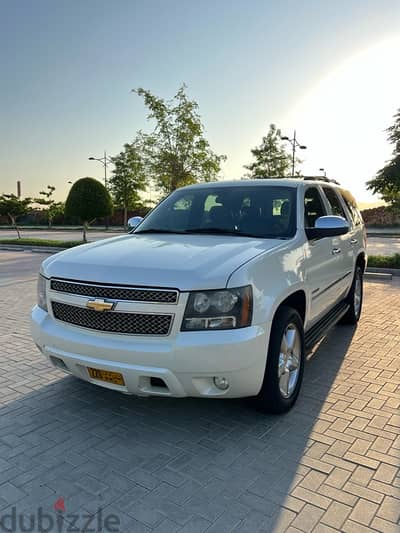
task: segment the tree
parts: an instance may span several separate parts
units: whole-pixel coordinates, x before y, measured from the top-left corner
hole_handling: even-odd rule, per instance
[[[249,177],[254,178],[260,178],[281,177],[289,175],[292,161],[290,156],[286,151],[283,144],[280,139],[281,135],[281,131],[277,128],[275,124],[270,124],[269,131],[262,139],[261,145],[252,149],[251,152],[256,161],[244,167],[249,171]]]
[[[73,184],[68,195],[65,206],[65,212],[66,216],[75,217],[79,218],[83,225],[83,241],[87,243],[87,231],[89,224],[93,222],[96,218],[108,216],[112,213],[112,200],[110,195],[104,185],[95,179],[90,177],[86,177],[78,180]]]
[[[19,239],[21,238],[19,230],[17,224],[17,218],[21,216],[26,215],[29,211],[29,207],[32,201],[31,198],[20,199],[20,198],[13,194],[2,194],[0,197],[0,215],[7,216],[15,229],[17,233]]]
[[[132,209],[136,206],[141,205],[139,191],[144,191],[146,188],[146,182],[147,182],[143,159],[136,141],[130,144],[125,144],[123,151],[112,159],[114,166],[112,176],[109,180],[110,190],[114,199],[115,205],[124,209],[124,226],[127,230],[127,215],[128,209]]]
[[[156,124],[154,131],[149,134],[139,133],[150,177],[154,180],[156,186],[164,192],[168,193],[181,186],[202,181],[210,181],[216,179],[220,169],[221,162],[225,160],[225,156],[215,154],[211,149],[209,143],[204,136],[204,129],[199,115],[197,102],[189,99],[185,92],[186,86],[182,85],[172,100],[165,100],[152,94],[150,91],[140,88],[132,91],[143,97],[145,105],[149,111],[148,120],[154,119]]]
[[[62,202],[56,202],[52,197],[55,190],[55,186],[49,185],[47,187],[47,191],[40,191],[39,194],[42,197],[34,198],[34,202],[42,206],[47,207],[46,211],[48,219],[48,226],[51,227],[54,217],[63,213],[66,205]]]
[[[396,212],[400,212],[400,107],[394,116],[394,124],[387,129],[388,135],[388,140],[394,147],[392,152],[393,156],[391,160],[387,162],[387,164],[377,172],[376,177],[367,182],[367,189],[379,194],[386,203]]]

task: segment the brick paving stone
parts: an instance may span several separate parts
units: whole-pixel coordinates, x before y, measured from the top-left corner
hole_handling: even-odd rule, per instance
[[[346,470],[336,467],[327,478],[325,482],[326,484],[339,489],[342,488],[351,475],[351,473]]]
[[[371,479],[374,475],[376,471],[362,466],[358,466],[351,476],[350,481],[358,484],[363,486],[367,486]]]
[[[294,521],[292,522],[292,526],[302,531],[307,532],[311,531],[320,520],[324,514],[324,511],[318,507],[310,504],[306,504],[306,505],[298,515]]]
[[[400,520],[400,501],[397,499],[389,496],[385,496],[385,497],[377,512],[377,516],[386,520],[396,523]]]
[[[363,316],[357,328],[337,326],[312,352],[306,365],[302,392],[293,410],[284,417],[269,417],[254,411],[248,402],[240,400],[222,402],[193,399],[143,399],[126,396],[82,382],[53,368],[37,350],[29,336],[29,314],[36,297],[36,274],[38,258],[19,253],[12,259],[17,281],[20,261],[32,263],[32,275],[24,282],[11,282],[0,289],[0,517],[15,504],[22,513],[34,512],[40,506],[52,512],[54,501],[64,496],[66,509],[96,513],[99,507],[120,517],[122,531],[149,532],[263,532],[363,533],[369,531],[400,531],[400,280],[366,283]],[[0,252],[0,274],[9,260],[6,252]]]
[[[353,509],[349,506],[333,501],[324,514],[321,519],[321,523],[332,527],[339,530]]]
[[[381,463],[374,475],[374,479],[381,482],[391,484],[394,479],[399,472],[399,468],[383,463]]]
[[[379,505],[370,501],[363,499],[359,499],[352,511],[350,515],[350,519],[365,525],[368,526],[379,508]]]
[[[371,527],[375,530],[380,532],[381,533],[399,533],[400,529],[400,525],[389,522],[381,518],[377,517],[376,516],[372,522]]]

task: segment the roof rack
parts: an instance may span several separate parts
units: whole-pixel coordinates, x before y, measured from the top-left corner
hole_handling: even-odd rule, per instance
[[[297,176],[273,176],[263,177],[257,176],[253,178],[242,177],[241,180],[252,179],[302,179],[306,181],[320,181],[329,183],[333,183],[337,185],[341,184],[336,180],[328,178],[325,176],[303,176],[299,175],[299,176],[295,175]]]
[[[328,178],[324,176],[301,176],[299,177],[306,181],[321,181],[329,183],[333,183],[339,185],[341,184],[336,180]]]

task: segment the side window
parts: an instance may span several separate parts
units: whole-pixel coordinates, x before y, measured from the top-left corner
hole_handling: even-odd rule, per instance
[[[323,187],[324,192],[327,198],[331,208],[332,212],[333,215],[340,216],[346,219],[347,219],[347,217],[341,203],[339,198],[334,189],[329,187]]]
[[[353,224],[357,226],[362,224],[362,218],[357,206],[356,202],[354,198],[349,192],[344,190],[340,190],[340,194],[347,207],[352,219],[353,223]]]
[[[304,200],[304,223],[305,227],[311,228],[315,226],[315,222],[317,218],[327,215],[320,193],[315,187],[311,187],[306,190]]]

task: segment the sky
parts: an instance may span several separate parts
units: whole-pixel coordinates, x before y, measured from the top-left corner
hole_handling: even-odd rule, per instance
[[[21,179],[23,196],[36,196],[48,183],[56,186],[56,199],[64,200],[72,181],[84,176],[103,177],[101,163],[87,160],[89,156],[100,157],[105,149],[109,155],[117,155],[124,143],[133,140],[138,129],[151,130],[142,100],[130,90],[143,87],[164,98],[171,98],[182,83],[186,83],[189,96],[198,102],[207,137],[214,151],[227,156],[220,175],[224,179],[239,179],[245,172],[243,166],[251,161],[250,149],[261,142],[271,123],[275,123],[289,137],[296,128],[298,140],[308,148],[300,153],[303,174],[316,175],[324,167],[328,176],[337,179],[363,203],[378,200],[365,190],[365,184],[392,154],[384,131],[393,121],[393,115],[400,106],[400,0],[388,0],[179,0],[0,0],[0,192],[16,192],[16,181]]]

